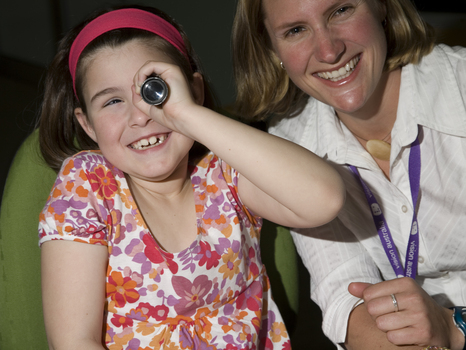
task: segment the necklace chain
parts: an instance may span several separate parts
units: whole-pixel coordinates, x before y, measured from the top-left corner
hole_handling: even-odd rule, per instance
[[[351,133],[358,138],[363,140],[367,142],[370,141],[368,140],[364,138],[363,138],[352,131],[350,130]],[[391,129],[388,134],[382,139],[380,140],[388,143],[386,140],[391,134]]]

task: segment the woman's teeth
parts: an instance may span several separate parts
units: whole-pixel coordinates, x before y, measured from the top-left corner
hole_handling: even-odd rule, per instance
[[[321,78],[333,81],[334,82],[338,81],[347,77],[354,71],[354,69],[357,65],[360,59],[360,57],[358,56],[349,61],[345,66],[337,70],[329,72],[325,72],[317,73],[317,75]]]
[[[139,150],[141,150],[160,145],[161,144],[167,139],[168,135],[169,134],[165,134],[157,136],[153,136],[147,139],[142,139],[132,144],[131,143],[131,148]]]

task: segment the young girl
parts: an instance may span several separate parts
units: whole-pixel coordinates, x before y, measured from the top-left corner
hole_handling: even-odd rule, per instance
[[[51,349],[230,349],[283,348],[289,346],[289,339],[271,294],[259,250],[260,216],[284,225],[303,227],[325,224],[336,215],[344,200],[344,190],[338,174],[322,160],[299,146],[259,131],[205,108],[212,107],[212,99],[194,53],[184,33],[172,19],[152,8],[121,8],[100,15],[71,31],[64,39],[48,74],[40,127],[43,155],[55,170],[63,163],[54,187],[40,218],[40,242],[42,249],[43,306],[48,339]],[[151,75],[159,75],[169,86],[169,97],[161,107],[148,105],[140,97],[140,85]],[[212,150],[199,157],[200,143]]]

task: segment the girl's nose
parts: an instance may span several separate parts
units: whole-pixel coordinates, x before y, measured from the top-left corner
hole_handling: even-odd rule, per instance
[[[320,62],[332,64],[337,63],[341,57],[345,50],[345,45],[343,41],[337,37],[337,35],[327,28],[320,30],[316,32],[313,38],[314,44],[314,51],[316,59]]]
[[[133,105],[132,104],[130,112],[129,110],[130,115],[129,122],[130,126],[143,127],[145,126],[153,120],[147,115],[137,108],[137,107]]]

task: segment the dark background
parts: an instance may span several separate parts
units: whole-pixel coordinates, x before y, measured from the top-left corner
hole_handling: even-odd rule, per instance
[[[33,130],[41,96],[41,82],[45,69],[55,53],[56,44],[64,32],[79,22],[96,9],[109,5],[138,3],[158,7],[176,18],[184,27],[203,63],[223,106],[231,104],[234,100],[234,85],[231,68],[230,47],[230,33],[236,4],[236,0],[67,0],[25,0],[19,1],[1,0],[0,11],[0,189],[0,199],[9,166],[17,149],[28,134]],[[466,46],[466,0],[450,0],[436,1],[416,0],[416,5],[426,19],[439,30],[439,40],[453,45],[458,44]]]
[[[227,106],[234,101],[234,84],[232,75],[230,53],[230,33],[236,4],[236,0],[135,0],[131,1],[73,0],[24,0],[20,1],[0,0],[0,159],[0,199],[3,192],[3,188],[8,169],[17,149],[34,128],[41,97],[41,84],[46,67],[53,57],[57,42],[66,31],[86,17],[93,10],[109,5],[138,3],[158,7],[176,18],[184,27],[203,63],[223,106]],[[425,19],[438,30],[439,41],[452,45],[466,45],[466,0],[452,0],[434,1],[419,0],[415,2]],[[310,329],[319,329],[321,320],[319,310],[315,305],[303,302],[298,319],[306,316],[305,322],[297,322],[306,328],[296,330],[305,336]],[[308,348],[333,349],[332,345],[321,336],[316,338],[314,333],[311,339],[303,338],[296,348]],[[309,301],[309,289],[303,288],[301,295],[302,300]],[[309,286],[309,275],[302,270],[303,286]]]

